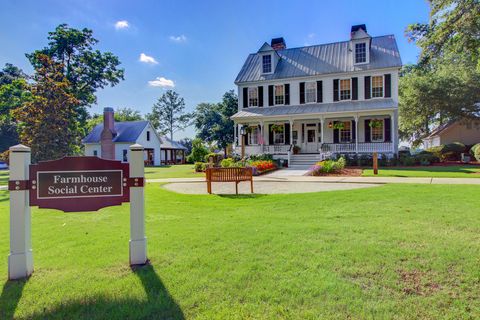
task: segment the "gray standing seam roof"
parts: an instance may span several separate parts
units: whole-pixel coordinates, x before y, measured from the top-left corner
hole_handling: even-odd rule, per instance
[[[373,100],[340,102],[328,103],[302,104],[300,105],[276,106],[268,107],[253,107],[245,108],[233,115],[231,118],[239,120],[249,118],[255,118],[279,116],[289,116],[307,114],[324,114],[340,112],[357,112],[375,110],[397,109],[395,102],[391,99],[371,99]]]
[[[119,143],[124,142],[128,142],[132,143],[136,142],[141,133],[148,124],[148,121],[127,121],[125,122],[115,122],[114,127],[117,134],[113,139],[113,142],[117,142]],[[97,125],[83,140],[84,143],[99,143],[103,129],[103,123]]]
[[[387,68],[392,67],[401,67],[402,63],[394,35],[371,37],[370,59],[368,64],[354,65],[349,41],[280,50],[276,51],[281,58],[279,61],[273,74],[262,74],[261,69],[261,55],[257,53],[249,55],[244,64],[235,81],[236,84],[248,82],[292,78],[295,77],[305,77],[326,74],[340,73]]]
[[[161,148],[164,149],[172,149],[187,150],[187,148],[178,142],[171,139],[165,136],[161,136],[160,138],[161,142]]]

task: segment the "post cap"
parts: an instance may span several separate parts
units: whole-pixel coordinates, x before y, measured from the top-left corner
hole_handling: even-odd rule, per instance
[[[20,144],[13,146],[8,149],[12,152],[31,152],[31,148],[27,146]]]
[[[135,145],[130,145],[130,147],[129,147],[131,151],[143,151],[144,149],[144,147],[142,145],[138,144],[133,144]]]

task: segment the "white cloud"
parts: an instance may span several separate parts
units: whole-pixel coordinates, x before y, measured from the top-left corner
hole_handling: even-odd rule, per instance
[[[151,56],[146,55],[145,53],[141,53],[139,59],[140,62],[143,62],[149,64],[158,64],[158,62]]]
[[[177,36],[173,36],[173,35],[169,37],[170,40],[177,43],[182,43],[187,41],[187,37],[186,36],[182,34],[182,35]]]
[[[126,29],[130,27],[129,22],[125,20],[120,20],[115,23],[115,29],[119,30],[122,29]]]
[[[310,35],[309,33],[307,37],[310,39],[317,37],[316,36],[316,34],[314,33],[310,33]]]
[[[174,88],[175,86],[174,81],[163,77],[158,77],[154,80],[148,81],[148,85],[153,87],[170,88]]]

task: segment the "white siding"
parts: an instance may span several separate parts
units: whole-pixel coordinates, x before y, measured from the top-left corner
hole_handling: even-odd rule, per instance
[[[154,149],[154,163],[155,167],[160,165],[160,161],[161,147],[160,141],[155,131],[151,126],[149,123],[149,125],[145,127],[145,128],[140,135],[136,143],[140,144],[145,148],[150,148]],[[150,141],[147,141],[147,131],[151,132],[150,133]]]
[[[94,151],[97,151],[97,156],[100,157],[101,155],[101,151],[100,144],[85,144],[85,148],[84,153],[85,156],[94,156]]]

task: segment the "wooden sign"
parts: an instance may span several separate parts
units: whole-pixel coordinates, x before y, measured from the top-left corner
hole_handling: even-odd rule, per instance
[[[108,206],[119,205],[130,200],[130,186],[138,186],[143,185],[143,178],[138,178],[133,182],[129,177],[129,164],[118,161],[101,159],[97,157],[67,157],[57,160],[41,162],[30,166],[30,205],[42,208],[58,209],[66,212],[95,211]]]

